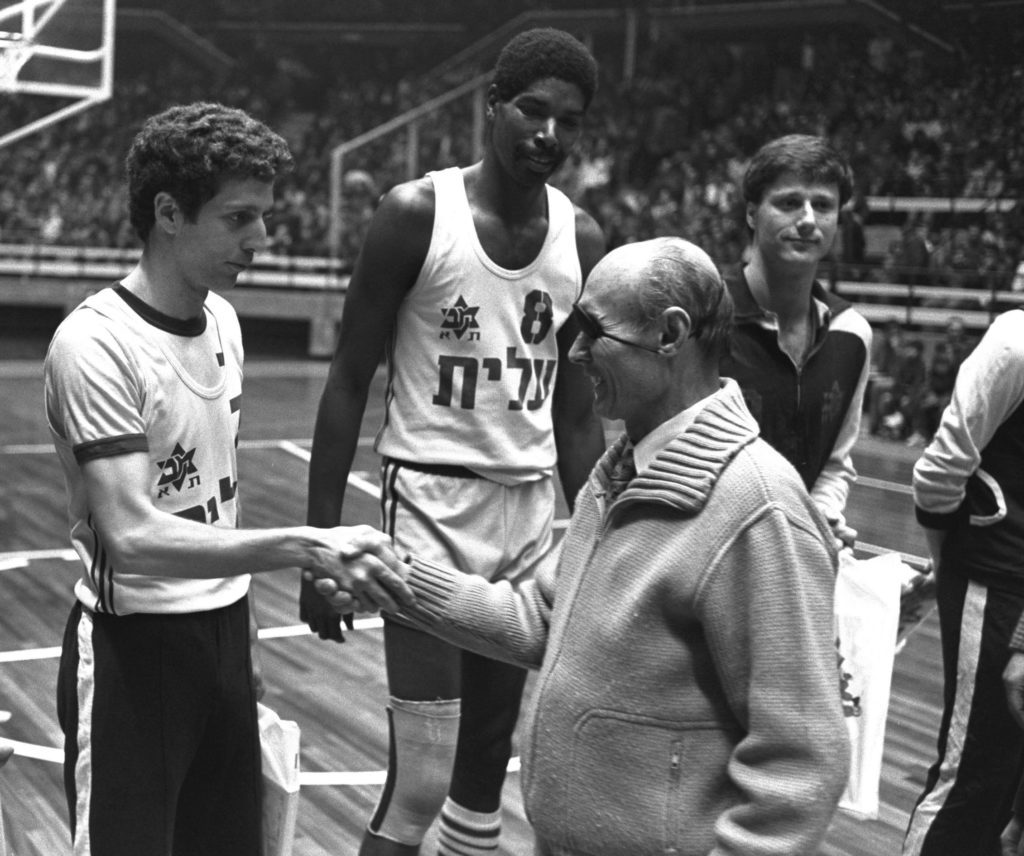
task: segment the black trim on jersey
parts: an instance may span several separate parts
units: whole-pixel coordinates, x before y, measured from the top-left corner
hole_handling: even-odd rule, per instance
[[[115,615],[114,602],[113,568],[109,564],[106,557],[106,551],[103,545],[98,531],[94,525],[92,515],[88,516],[86,523],[93,537],[94,546],[92,562],[88,572],[97,595],[96,611]]]
[[[138,315],[149,324],[174,335],[196,337],[204,333],[207,325],[206,313],[187,319],[180,319],[165,314],[147,304],[122,285],[117,285],[115,291],[129,306]]]
[[[113,457],[136,452],[145,452],[149,450],[148,441],[145,434],[127,434],[85,442],[73,447],[72,451],[76,460],[79,464],[102,458]]]

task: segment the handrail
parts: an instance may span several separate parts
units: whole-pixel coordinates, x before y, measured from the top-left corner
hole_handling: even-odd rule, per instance
[[[478,156],[482,151],[482,135],[483,131],[482,106],[483,87],[490,78],[490,73],[482,73],[451,89],[348,141],[342,143],[332,149],[330,161],[330,197],[329,240],[331,256],[337,259],[339,255],[341,231],[343,158],[349,152],[396,130],[412,123],[445,105],[472,92],[478,93],[474,117],[474,134],[475,146]]]
[[[984,289],[892,283],[880,283],[845,280],[837,280],[832,283],[833,292],[851,302],[869,322],[881,324],[893,319],[907,326],[943,326],[955,315],[969,328],[985,330],[999,313],[1015,306],[1024,306],[1024,292],[993,287]]]
[[[141,251],[136,248],[110,248],[28,244],[0,244],[0,277],[16,277],[21,279],[44,278],[103,281],[121,278],[128,273],[137,262]],[[347,284],[349,269],[339,260],[327,257],[296,256],[278,256],[262,253],[255,257],[252,267],[238,277],[239,286],[290,288],[309,290],[342,290]],[[3,304],[3,292],[0,288],[0,304]]]
[[[1022,201],[1016,198],[976,197],[922,197],[900,196],[868,196],[865,200],[870,211],[874,213],[901,212],[979,213],[984,212],[1004,213],[1012,210]]]
[[[880,323],[894,317],[909,325],[942,325],[950,315],[962,316],[968,327],[985,328],[998,313],[1011,306],[1024,305],[1024,292],[1007,287],[965,288],[946,285],[927,285],[864,281],[836,278],[829,283],[832,291],[853,303],[870,321]],[[66,283],[69,292],[84,285],[100,285],[123,277],[138,260],[140,251],[136,249],[0,243],[0,306],[25,300],[11,298],[13,288],[19,295],[30,294],[32,281],[46,282],[49,289],[59,289],[59,283]],[[346,291],[350,269],[335,258],[306,256],[296,257],[259,254],[252,267],[239,277],[238,287],[254,292],[270,289],[329,293]],[[1013,273],[1007,270],[998,283],[1008,282]]]

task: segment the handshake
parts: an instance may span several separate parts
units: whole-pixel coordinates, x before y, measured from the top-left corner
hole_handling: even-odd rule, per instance
[[[405,579],[409,572],[407,565],[399,559],[392,549],[388,536],[369,526],[362,525],[349,527],[337,527],[329,531],[342,540],[316,550],[318,561],[312,566],[303,569],[303,578],[312,582],[315,589],[337,613],[388,611],[395,612],[414,603],[415,598]]]

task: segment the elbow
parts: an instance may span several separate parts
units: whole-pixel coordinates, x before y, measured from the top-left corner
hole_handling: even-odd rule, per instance
[[[127,525],[122,527],[112,528],[97,528],[100,546],[106,552],[109,565],[120,573],[147,574],[147,554],[151,552],[153,541],[151,536],[147,536],[140,526]]]
[[[115,570],[125,573],[137,573],[142,557],[141,547],[137,544],[135,539],[129,535],[110,538],[106,537],[100,539],[106,551],[111,565]]]

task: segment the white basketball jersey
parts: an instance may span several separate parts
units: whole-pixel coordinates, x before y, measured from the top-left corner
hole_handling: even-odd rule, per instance
[[[60,325],[51,343],[45,365],[45,399],[48,422],[68,487],[72,544],[83,562],[83,573],[75,588],[77,597],[91,610],[114,614],[195,612],[233,604],[248,591],[249,575],[216,579],[182,579],[133,573],[131,567],[114,567],[92,521],[80,465],[90,459],[133,452],[147,452],[151,463],[150,493],[154,505],[163,511],[219,527],[235,528],[237,515],[237,468],[235,451],[239,426],[243,352],[237,317],[228,302],[212,292],[206,297],[206,330],[195,335],[178,335],[145,320],[111,287],[84,300]]]
[[[375,446],[382,455],[423,463],[458,464],[506,483],[529,481],[553,473],[556,457],[551,415],[551,398],[558,370],[557,333],[580,294],[582,279],[575,238],[574,205],[559,190],[547,187],[549,231],[538,255],[527,267],[515,271],[498,266],[486,255],[477,235],[460,167],[430,173],[435,189],[435,214],[431,243],[419,277],[400,306],[388,354],[388,379],[384,422]]]

